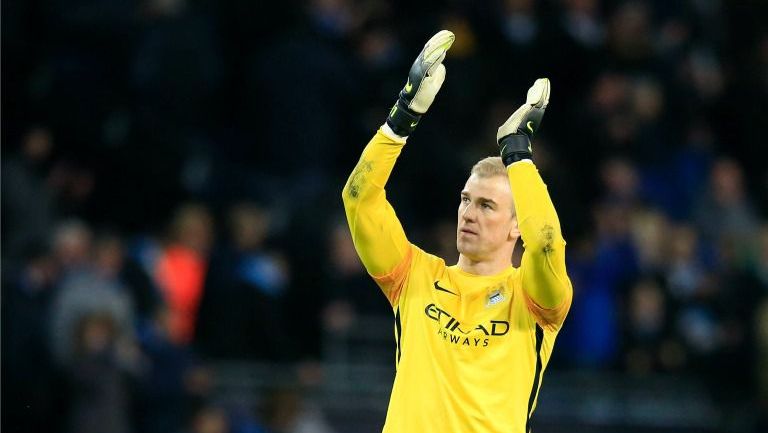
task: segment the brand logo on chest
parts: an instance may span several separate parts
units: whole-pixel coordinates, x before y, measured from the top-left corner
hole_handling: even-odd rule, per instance
[[[489,294],[488,299],[486,305],[486,307],[490,307],[497,304],[502,302],[505,299],[500,290],[495,290]]]

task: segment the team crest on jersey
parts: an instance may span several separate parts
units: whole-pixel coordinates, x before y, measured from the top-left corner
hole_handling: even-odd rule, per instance
[[[490,293],[488,297],[488,301],[487,302],[486,307],[490,307],[497,304],[502,302],[505,298],[501,292],[501,290],[497,289]]]

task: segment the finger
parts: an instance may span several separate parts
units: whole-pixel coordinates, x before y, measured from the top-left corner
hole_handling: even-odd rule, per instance
[[[432,75],[436,67],[441,64],[455,39],[455,35],[451,32],[447,30],[442,30],[433,36],[425,45],[423,52],[422,61],[426,67],[427,71],[427,75]]]
[[[544,108],[548,105],[550,93],[550,82],[548,78],[539,78],[535,82],[528,91],[527,95],[526,104],[534,106],[538,108]]]

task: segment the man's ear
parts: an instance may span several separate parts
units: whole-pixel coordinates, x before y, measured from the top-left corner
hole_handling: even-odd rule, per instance
[[[512,239],[516,239],[520,238],[521,234],[518,226],[517,217],[513,215],[512,220],[512,226],[509,235],[510,240]]]

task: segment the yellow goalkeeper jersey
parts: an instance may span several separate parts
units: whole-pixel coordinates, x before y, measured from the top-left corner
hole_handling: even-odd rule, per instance
[[[383,432],[388,433],[521,433],[530,431],[530,420],[555,339],[571,304],[572,288],[565,270],[564,247],[557,216],[544,184],[532,162],[519,162],[508,167],[520,232],[526,248],[519,268],[509,267],[497,275],[483,276],[470,274],[411,244],[386,197],[384,187],[405,140],[389,136],[380,129],[365,149],[342,193],[347,217],[356,249],[363,263],[392,305],[395,321],[396,373]]]

